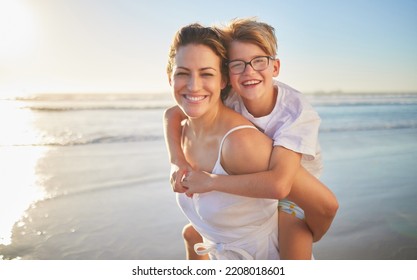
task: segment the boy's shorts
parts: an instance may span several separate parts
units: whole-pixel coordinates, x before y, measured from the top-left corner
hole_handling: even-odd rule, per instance
[[[298,206],[294,203],[288,200],[284,199],[282,200],[280,200],[278,206],[278,210],[292,215],[302,220],[306,219],[305,218],[304,211]]]

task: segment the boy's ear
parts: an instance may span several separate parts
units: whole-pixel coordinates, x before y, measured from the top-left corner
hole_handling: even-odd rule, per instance
[[[273,59],[273,76],[276,77],[279,75],[280,65],[280,61],[279,59],[275,59],[274,61]]]

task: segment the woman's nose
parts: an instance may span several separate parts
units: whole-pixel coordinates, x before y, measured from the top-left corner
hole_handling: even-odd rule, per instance
[[[201,88],[201,79],[197,76],[191,76],[191,77],[188,82],[188,89],[193,92],[199,91]]]

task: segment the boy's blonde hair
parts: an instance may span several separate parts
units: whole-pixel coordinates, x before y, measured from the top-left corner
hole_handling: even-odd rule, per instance
[[[246,42],[249,43],[254,44],[261,48],[267,55],[272,57],[276,57],[277,53],[277,40],[275,34],[275,29],[271,26],[265,23],[257,21],[257,18],[244,18],[240,19],[236,18],[238,19],[234,19],[224,27],[217,27],[218,32],[221,33],[223,38],[224,38],[227,49],[229,49],[230,44],[234,41]]]

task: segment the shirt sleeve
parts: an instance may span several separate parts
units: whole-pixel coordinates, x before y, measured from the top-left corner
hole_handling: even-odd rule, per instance
[[[283,125],[274,135],[274,146],[281,146],[299,153],[303,154],[304,158],[308,160],[312,160],[315,159],[318,152],[318,133],[321,120],[318,114],[309,103],[301,98],[285,104],[284,109],[288,113],[284,115],[287,119],[283,121]]]

